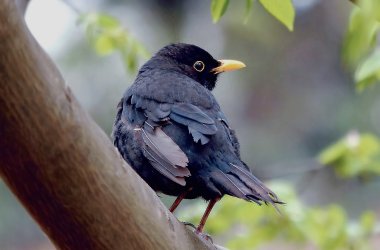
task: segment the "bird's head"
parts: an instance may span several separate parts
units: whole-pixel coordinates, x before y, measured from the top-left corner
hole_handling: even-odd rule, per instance
[[[165,58],[168,62],[170,68],[175,68],[184,74],[198,82],[211,91],[215,87],[218,75],[223,72],[239,69],[245,67],[245,64],[239,61],[233,60],[216,60],[206,51],[197,46],[183,43],[178,43],[176,44],[171,44],[159,50],[155,56],[157,58]]]

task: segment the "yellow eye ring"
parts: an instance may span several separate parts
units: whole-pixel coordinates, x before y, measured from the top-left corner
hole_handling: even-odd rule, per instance
[[[201,61],[196,61],[193,66],[193,67],[196,71],[201,72],[204,70],[205,66],[203,62]]]

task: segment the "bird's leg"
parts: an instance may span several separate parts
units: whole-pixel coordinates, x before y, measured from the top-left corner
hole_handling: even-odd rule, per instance
[[[176,199],[171,206],[169,210],[173,213],[174,211],[185,197],[189,192],[190,190],[191,192],[191,188],[187,190],[179,195]]]
[[[202,218],[195,232],[198,234],[202,234],[203,229],[209,215],[212,209],[216,203],[218,201],[222,198],[218,197],[210,201]]]

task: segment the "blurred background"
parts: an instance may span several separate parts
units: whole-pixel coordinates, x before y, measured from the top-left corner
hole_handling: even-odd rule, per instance
[[[80,13],[100,11],[116,17],[134,38],[146,47],[151,54],[171,42],[183,42],[195,44],[207,50],[215,57],[241,60],[247,64],[247,69],[221,75],[214,93],[240,140],[242,157],[259,177],[270,182],[279,189],[280,197],[287,203],[285,217],[296,210],[293,203],[303,204],[296,209],[319,209],[315,216],[322,220],[324,210],[329,212],[333,203],[344,216],[343,230],[346,238],[362,232],[354,224],[368,210],[373,211],[366,217],[373,224],[369,238],[362,238],[374,249],[380,243],[375,218],[380,215],[379,177],[373,175],[348,178],[342,178],[331,168],[321,165],[317,158],[322,151],[342,138],[368,132],[380,135],[380,88],[376,87],[361,93],[356,92],[351,72],[342,60],[342,47],[352,5],[349,1],[293,0],[297,15],[293,33],[289,31],[269,14],[258,4],[254,4],[248,23],[244,24],[245,1],[235,1],[231,3],[225,15],[217,24],[213,24],[210,14],[210,2],[201,0],[182,1],[174,0],[123,1],[119,0],[73,1],[69,4],[59,0],[32,0],[25,18],[33,34],[57,65],[66,81],[80,102],[107,134],[111,133],[116,106],[123,93],[134,80],[135,73],[126,70],[120,55],[116,53],[106,56],[97,55],[86,40],[85,28],[77,23]],[[274,209],[262,207],[257,210],[255,205],[227,198],[225,208],[222,200],[211,217],[209,229],[217,243],[235,249],[335,249],[334,244],[324,247],[306,236],[287,236],[283,233],[271,230],[265,234],[251,231],[251,227],[258,225],[268,228],[258,216],[252,219],[256,224],[237,225],[238,218],[219,226],[228,213],[241,208],[244,215]],[[49,241],[0,179],[0,250],[31,250],[54,249]],[[201,201],[189,201],[182,205],[178,217],[196,222],[206,205]],[[270,210],[268,217],[274,220],[283,220],[280,215]],[[327,220],[320,230],[334,223],[335,219]],[[168,205],[174,198],[164,196],[163,201]],[[262,239],[259,243],[248,241],[256,236]],[[236,243],[235,234],[246,243]],[[198,214],[188,215],[189,207]],[[230,237],[222,237],[228,230]],[[289,240],[290,244],[277,244]],[[360,246],[356,249],[368,249]],[[334,235],[330,240],[335,241]]]

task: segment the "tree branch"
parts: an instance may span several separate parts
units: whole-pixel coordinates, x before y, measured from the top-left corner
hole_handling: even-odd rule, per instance
[[[0,175],[6,183],[56,246],[60,249],[212,249],[212,244],[202,241],[171,215],[155,194],[121,158],[106,135],[80,106],[54,65],[27,30],[23,17],[24,6],[11,0],[2,0],[0,6]]]

